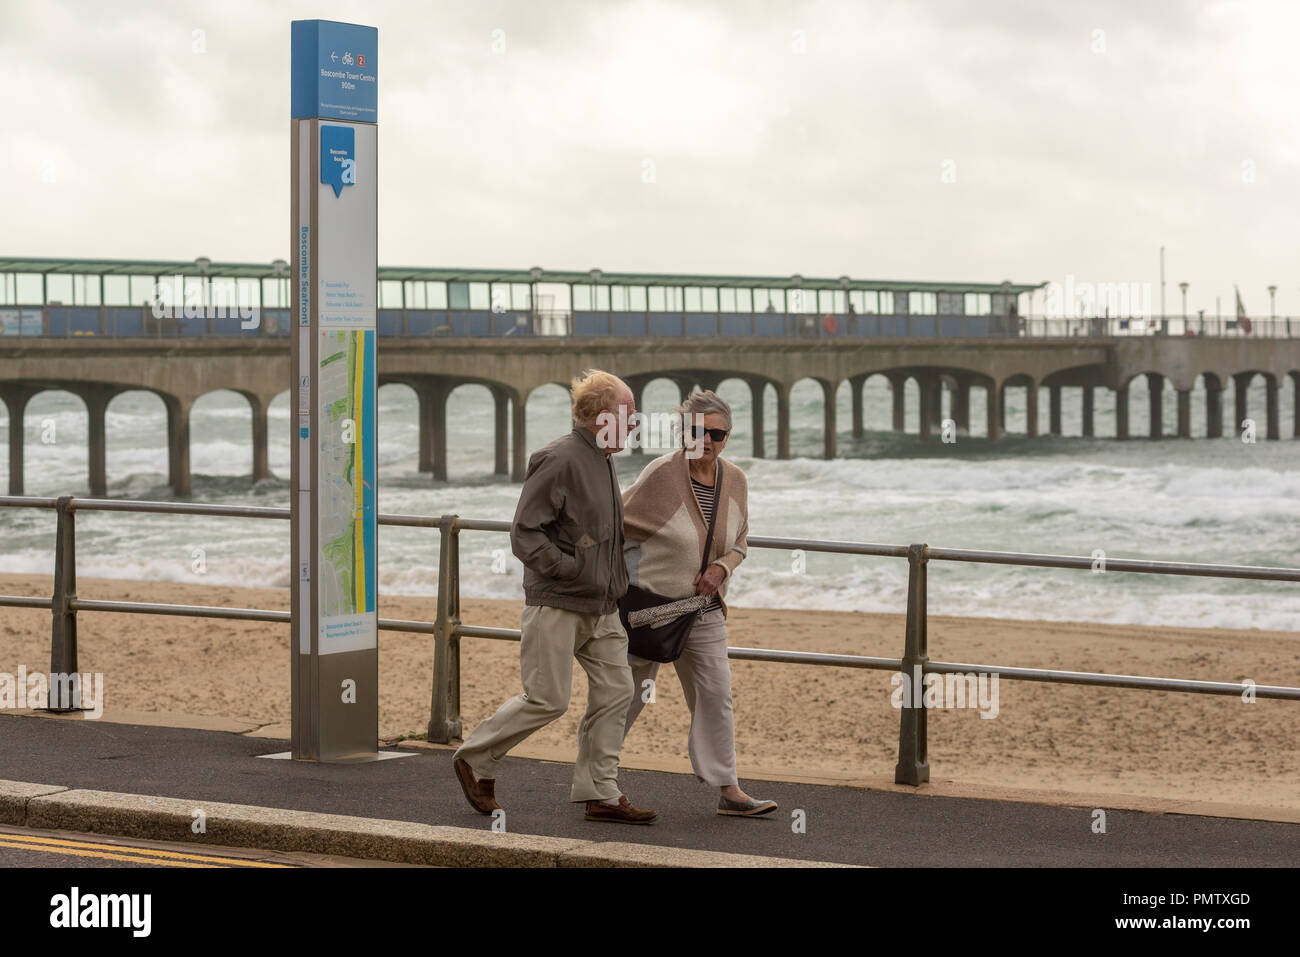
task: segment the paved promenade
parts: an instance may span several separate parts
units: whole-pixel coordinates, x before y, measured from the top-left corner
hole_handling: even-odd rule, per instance
[[[714,793],[689,775],[623,769],[621,785],[636,805],[660,812],[657,824],[640,827],[583,821],[581,805],[568,803],[569,764],[510,757],[496,785],[509,834],[545,836],[559,851],[599,841],[644,846],[644,854],[671,859],[665,848],[866,866],[1024,866],[1147,867],[1293,866],[1300,857],[1300,824],[1114,809],[1107,810],[1106,834],[1093,833],[1092,809],[809,784],[741,781],[751,794],[780,802],[776,814],[755,820],[716,816]],[[490,820],[469,808],[452,774],[450,750],[423,747],[408,757],[356,765],[321,765],[257,757],[287,750],[289,742],[224,732],[0,714],[0,781],[175,799],[149,805],[170,808],[174,819],[191,806],[243,805],[238,815],[253,820],[265,808],[269,829],[284,810],[355,818],[358,835],[380,827],[375,821],[430,826],[429,833],[490,834]],[[29,803],[27,825],[115,834],[114,797],[91,796],[83,807],[75,801],[76,792],[46,791],[67,803],[56,817],[31,818],[40,800]],[[172,840],[188,835],[153,833],[137,822],[131,836]],[[349,830],[350,822],[331,819],[334,832]],[[213,813],[214,823],[236,812],[224,808]],[[802,810],[803,834],[796,830],[794,812]],[[342,853],[340,845],[320,848],[322,853]],[[136,808],[132,820],[148,822]]]

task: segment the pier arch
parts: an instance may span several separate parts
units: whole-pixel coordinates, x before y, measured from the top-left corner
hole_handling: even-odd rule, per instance
[[[1223,393],[1225,381],[1222,375],[1213,371],[1203,371],[1195,378],[1187,399],[1183,399],[1180,391],[1179,408],[1179,435],[1184,436],[1184,421],[1183,404],[1187,405],[1186,419],[1187,437],[1221,438],[1224,434],[1223,425]],[[1197,430],[1193,424],[1193,403],[1198,395],[1203,396],[1204,424],[1203,430]]]
[[[197,420],[202,430],[206,419],[206,434],[211,435],[215,431],[218,417],[225,417],[225,413],[209,407],[216,405],[234,405],[237,410],[242,399],[248,410],[248,425],[251,442],[249,452],[249,474],[254,482],[270,477],[268,446],[268,412],[272,398],[250,390],[231,388],[217,388],[205,392],[193,398],[186,413],[189,421]]]
[[[1300,370],[1291,370],[1285,377],[1289,382],[1291,393],[1291,399],[1290,406],[1292,418],[1291,438],[1300,438]]]
[[[1116,439],[1127,439],[1136,437],[1161,438],[1164,433],[1164,402],[1166,386],[1166,375],[1154,370],[1141,370],[1133,373],[1119,383],[1116,389],[1115,405],[1116,421]],[[1136,398],[1139,405],[1139,418],[1145,405],[1147,426],[1145,435],[1133,432],[1131,403]],[[1135,397],[1134,393],[1140,390],[1142,395]]]
[[[1280,439],[1280,396],[1282,376],[1271,371],[1256,368],[1233,373],[1234,392],[1233,417],[1231,427],[1233,434],[1241,435],[1248,419],[1255,424],[1257,438]],[[1249,393],[1256,376],[1262,377],[1264,389],[1264,420],[1261,429],[1258,410],[1250,410]]]
[[[1039,382],[1032,376],[1023,372],[1006,377],[1000,384],[999,409],[1001,430],[1005,433],[1013,428],[1017,431],[1022,431],[1027,437],[1032,438],[1038,436]],[[1017,402],[1015,411],[1008,407],[1012,404],[1007,393],[1009,389],[1024,389],[1024,403],[1022,408]]]
[[[824,459],[836,458],[837,393],[842,385],[848,390],[847,380],[816,376],[805,376],[791,382],[788,386],[777,385],[778,439],[778,458],[791,458],[791,429],[792,409],[807,406],[820,406],[822,426],[821,454]]]
[[[129,392],[147,393],[161,399],[167,422],[167,480],[176,496],[190,495],[191,487],[189,433],[190,412],[194,399],[131,384],[94,381],[28,381],[6,382],[0,392],[9,419],[9,494],[23,495],[25,468],[24,438],[28,419],[34,414],[41,414],[39,401],[33,406],[32,400],[48,392],[64,392],[80,400],[86,415],[86,452],[88,468],[87,481],[90,497],[107,496],[107,436],[105,422],[109,405],[116,397]],[[56,431],[54,441],[59,442]]]

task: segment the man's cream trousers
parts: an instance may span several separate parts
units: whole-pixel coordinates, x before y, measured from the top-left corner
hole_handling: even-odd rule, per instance
[[[627,655],[627,639],[617,612],[604,615],[582,613],[545,606],[525,606],[521,622],[520,662],[523,693],[505,702],[492,717],[479,724],[454,755],[465,760],[479,778],[495,778],[502,758],[519,742],[566,712],[571,696],[572,661],[576,658],[588,676],[588,706],[580,726],[571,802],[618,798],[617,771],[627,713],[634,691]]]

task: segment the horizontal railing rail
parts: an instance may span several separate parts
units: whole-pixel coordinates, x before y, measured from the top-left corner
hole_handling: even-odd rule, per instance
[[[903,655],[898,658],[729,646],[729,659],[900,672],[920,683],[928,675],[987,675],[1019,680],[1144,690],[1300,700],[1300,687],[1058,670],[930,660],[927,640],[928,563],[937,561],[1088,570],[1117,572],[1300,583],[1300,569],[956,549],[917,544],[901,545],[754,536],[746,542],[757,548],[812,551],[908,560],[908,582]],[[288,520],[289,508],[73,497],[0,496],[0,508],[52,509],[56,512],[54,589],[51,597],[0,595],[0,606],[52,610],[51,673],[77,672],[76,614],[82,611],[163,615],[290,623],[290,612],[276,610],[86,599],[76,596],[75,512],[104,511],[182,514]],[[464,624],[460,616],[459,535],[463,531],[509,533],[511,522],[444,515],[439,517],[381,512],[376,519],[382,525],[438,529],[440,541],[435,621],[378,618],[380,630],[434,635],[433,687],[428,734],[429,741],[447,743],[461,736],[460,639],[520,641],[520,630]],[[894,776],[897,783],[917,785],[929,780],[928,739],[925,702],[913,702],[900,708],[899,757]]]

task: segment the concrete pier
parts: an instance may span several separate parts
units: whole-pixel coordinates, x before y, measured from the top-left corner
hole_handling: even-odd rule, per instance
[[[1264,377],[1265,408],[1254,410],[1260,439],[1281,439],[1282,387],[1289,378],[1296,417],[1289,437],[1300,437],[1300,339],[1129,337],[1085,339],[873,340],[727,339],[725,349],[704,350],[697,338],[608,339],[539,336],[525,339],[409,339],[381,341],[377,359],[378,382],[408,385],[418,396],[420,431],[419,468],[437,481],[447,480],[447,400],[455,388],[469,383],[487,387],[493,401],[493,436],[482,443],[492,471],[521,481],[527,463],[526,404],[531,392],[550,383],[563,385],[584,368],[604,368],[626,378],[642,408],[646,384],[667,377],[683,398],[694,386],[713,387],[733,377],[747,383],[752,399],[752,452],[765,455],[763,400],[770,386],[776,398],[776,457],[791,456],[790,395],[794,385],[808,378],[819,384],[824,408],[822,455],[838,455],[836,399],[841,383],[849,383],[851,435],[864,435],[863,393],[869,377],[880,374],[890,384],[892,429],[905,430],[908,380],[917,383],[920,441],[931,440],[942,424],[945,388],[957,431],[969,434],[972,386],[984,390],[988,440],[997,441],[1005,432],[1005,390],[1026,389],[1026,435],[1039,434],[1038,390],[1047,389],[1049,433],[1061,435],[1062,387],[1082,387],[1082,435],[1095,435],[1095,389],[1110,389],[1115,396],[1117,438],[1130,437],[1128,399],[1131,383],[1144,376],[1150,399],[1148,435],[1163,437],[1163,392],[1166,379],[1177,393],[1177,436],[1191,437],[1192,393],[1205,392],[1207,438],[1222,436],[1222,388],[1231,381],[1234,391],[1232,436],[1250,414],[1246,392],[1257,375]],[[0,341],[0,396],[9,417],[9,494],[24,494],[24,437],[31,397],[51,388],[79,395],[88,412],[87,484],[92,495],[104,495],[107,487],[105,416],[116,395],[143,389],[159,396],[166,408],[169,480],[178,496],[190,495],[189,420],[195,402],[209,392],[228,388],[244,396],[250,405],[254,479],[268,477],[267,409],[289,380],[289,350],[284,340],[29,339]]]

